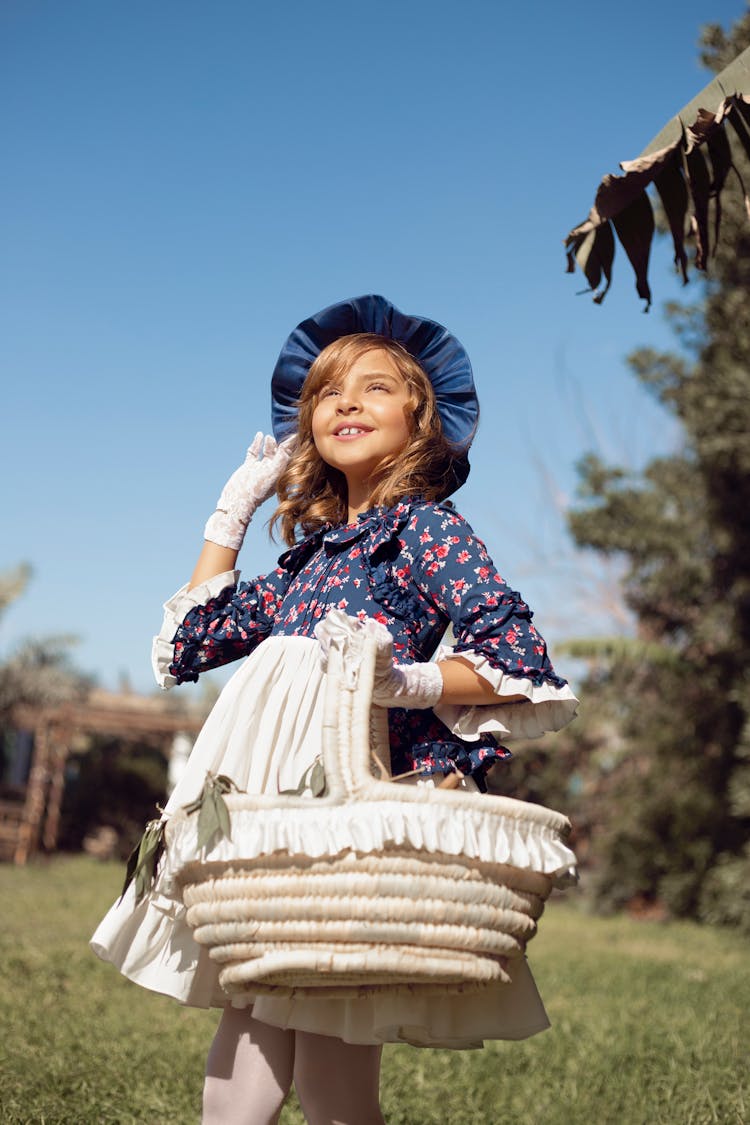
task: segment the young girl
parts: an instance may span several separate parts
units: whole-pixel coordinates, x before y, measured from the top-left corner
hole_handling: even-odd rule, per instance
[[[393,669],[375,680],[374,702],[389,709],[392,774],[423,785],[446,784],[484,790],[486,771],[508,755],[497,737],[533,737],[570,721],[577,702],[565,682],[555,674],[526,604],[500,578],[483,545],[446,499],[468,476],[467,452],[479,417],[471,367],[463,347],[440,324],[402,314],[381,297],[369,296],[335,305],[297,326],[282,350],[272,382],[275,439],[257,436],[244,463],[227,483],[205,530],[206,541],[190,583],[166,603],[164,627],[153,648],[157,678],[164,687],[196,678],[200,672],[250,654],[224,689],[196,742],[190,761],[165,810],[164,817],[197,798],[207,773],[227,775],[241,791],[256,793],[295,790],[321,754],[326,644],[340,617],[376,619],[393,637]],[[383,1042],[460,1048],[481,1046],[484,1038],[523,1038],[549,1026],[525,960],[512,963],[512,982],[454,996],[319,999],[260,996],[244,1009],[226,1005],[207,1063],[203,1122],[251,1125],[275,1121],[293,1080],[308,1123],[381,1123],[377,1083]],[[100,925],[92,941],[95,951],[144,986],[197,1006],[225,1006],[216,966],[192,937],[178,893],[171,890],[168,851],[151,892],[138,902],[132,885]],[[273,519],[290,547],[271,574],[241,583],[234,566],[248,524],[258,505],[275,492],[279,502]],[[456,642],[431,662],[447,625],[452,625]],[[232,846],[246,858],[258,845],[233,835]]]

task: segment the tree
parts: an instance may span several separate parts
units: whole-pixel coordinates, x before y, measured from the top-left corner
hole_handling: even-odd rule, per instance
[[[85,697],[90,687],[90,679],[76,670],[70,659],[69,650],[76,638],[68,636],[51,636],[26,640],[0,664],[0,722],[6,723],[13,708],[19,705],[35,707],[54,706],[72,699]],[[31,576],[31,568],[25,563],[0,575],[0,614],[25,591]]]
[[[582,645],[578,653],[589,658],[588,695],[617,719],[623,745],[608,783],[610,826],[600,848],[603,864],[597,893],[615,906],[634,898],[658,899],[674,914],[742,924],[750,932],[750,501],[750,226],[741,189],[734,183],[723,195],[723,228],[698,305],[667,307],[681,348],[675,353],[638,350],[629,358],[634,375],[682,424],[685,444],[677,455],[656,459],[637,475],[588,455],[580,465],[580,501],[568,518],[577,544],[626,561],[625,596],[638,621],[637,639],[617,647]],[[728,32],[713,24],[702,32],[702,61],[716,73],[750,43],[749,12]],[[745,184],[750,185],[750,164],[740,146],[733,154]]]

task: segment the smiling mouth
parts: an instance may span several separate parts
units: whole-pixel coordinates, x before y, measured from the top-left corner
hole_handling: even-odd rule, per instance
[[[372,432],[369,428],[348,425],[350,426],[341,426],[334,431],[334,436],[339,437],[357,437]]]

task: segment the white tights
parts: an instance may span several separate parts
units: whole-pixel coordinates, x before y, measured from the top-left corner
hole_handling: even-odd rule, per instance
[[[336,1038],[274,1027],[254,1019],[248,1010],[226,1007],[208,1056],[204,1089],[202,1125],[274,1125],[293,1082],[308,1125],[385,1125],[379,1105],[378,1094],[381,1046],[348,1044]]]

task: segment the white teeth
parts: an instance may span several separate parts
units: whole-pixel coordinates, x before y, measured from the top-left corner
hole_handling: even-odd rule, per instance
[[[368,432],[360,428],[354,427],[345,427],[338,430],[337,433],[339,435],[349,435],[363,433]]]

